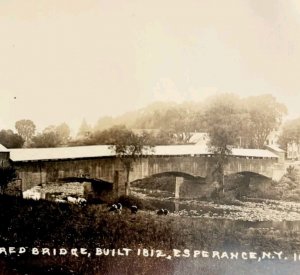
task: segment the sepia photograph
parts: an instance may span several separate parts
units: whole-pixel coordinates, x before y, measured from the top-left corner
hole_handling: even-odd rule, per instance
[[[0,0],[0,275],[158,275],[199,275],[300,274],[300,0],[151,0],[26,0]]]

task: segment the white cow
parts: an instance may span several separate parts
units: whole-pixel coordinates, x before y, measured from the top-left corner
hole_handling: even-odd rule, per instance
[[[85,206],[87,203],[86,199],[82,198],[76,198],[69,196],[68,195],[67,200],[68,202],[82,206]]]
[[[67,203],[67,201],[65,200],[59,199],[55,199],[55,202],[62,203]]]

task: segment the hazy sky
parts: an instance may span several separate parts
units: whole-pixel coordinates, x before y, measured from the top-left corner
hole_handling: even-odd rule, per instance
[[[104,115],[118,115],[124,112],[143,107],[155,100],[171,100],[179,102],[186,100],[199,100],[217,92],[232,92],[244,96],[271,93],[288,106],[291,117],[300,116],[300,0],[187,0],[183,1],[169,0],[130,0],[124,1],[68,0],[0,0],[0,124],[0,128],[13,128],[16,120],[24,118],[32,119],[40,129],[51,124],[67,122],[74,128],[78,127],[84,116],[91,124]]]

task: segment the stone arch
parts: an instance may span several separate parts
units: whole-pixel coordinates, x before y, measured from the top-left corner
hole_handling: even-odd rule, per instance
[[[91,201],[103,201],[108,197],[112,195],[113,187],[113,183],[99,179],[96,179],[84,177],[67,177],[63,178],[60,178],[59,181],[62,182],[78,182],[84,184],[84,191],[86,198],[90,200]]]
[[[175,171],[165,171],[167,172],[162,172],[154,174],[152,174],[146,177],[144,177],[131,181],[132,185],[133,184],[146,180],[148,180],[155,179],[165,177],[184,178],[184,180],[189,181],[193,181],[201,183],[204,183],[205,181],[205,177],[197,176],[195,176],[191,174],[183,172]]]
[[[251,171],[240,171],[242,172],[238,172],[234,174],[238,174],[251,177],[255,177],[267,179],[271,179],[271,178],[263,174],[258,173]]]
[[[203,186],[205,182],[205,177],[195,176],[188,173],[176,171],[170,171],[164,172],[154,174],[150,176],[135,180],[130,183],[133,188],[140,188],[144,190],[153,190],[149,192],[151,194],[162,191],[168,197],[181,198],[183,193],[186,197],[192,197],[195,193],[199,193],[199,190],[203,189]]]
[[[250,183],[258,183],[266,181],[270,181],[273,180],[269,177],[265,176],[265,175],[250,171],[240,171],[242,172],[231,173],[225,176],[229,179],[233,179],[234,176],[242,176],[240,183],[243,184],[244,184],[249,187]]]
[[[191,180],[202,179],[204,180],[205,179],[204,177],[196,176],[193,175],[185,172],[173,171],[167,171],[165,172],[157,173],[150,176],[148,177],[157,177],[168,176],[183,177],[183,178]]]
[[[227,186],[227,190],[231,191],[235,193],[237,197],[245,197],[252,196],[256,191],[254,190],[265,190],[267,191],[270,186],[271,183],[272,185],[272,178],[266,176],[262,174],[250,171],[243,171],[239,172],[233,173],[226,175],[227,179],[225,181],[225,189]]]
[[[85,177],[66,177],[62,178],[57,179],[61,182],[77,182],[81,183],[88,182],[95,184],[100,184],[105,188],[109,189],[112,188],[113,183],[108,181],[103,181],[105,180],[91,178]]]

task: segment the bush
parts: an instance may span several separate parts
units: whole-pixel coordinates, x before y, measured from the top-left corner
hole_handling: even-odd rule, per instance
[[[289,168],[288,166],[286,170],[287,174],[286,172],[286,177],[287,177],[293,181],[297,180],[296,179],[296,174],[295,167],[290,165]]]
[[[16,178],[16,171],[13,167],[9,166],[7,167],[0,167],[0,193],[3,193],[9,182]]]

